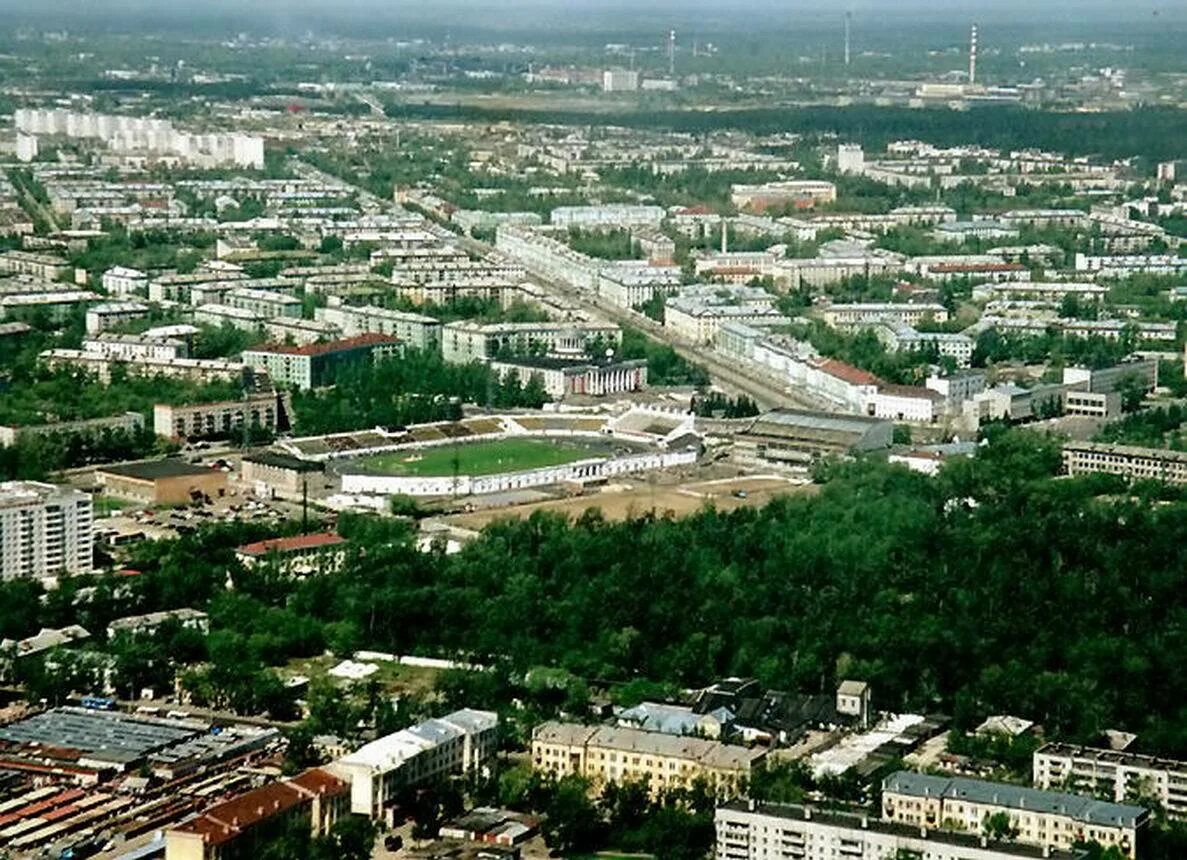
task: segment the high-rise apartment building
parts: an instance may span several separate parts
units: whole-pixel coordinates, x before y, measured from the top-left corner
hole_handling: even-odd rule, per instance
[[[92,500],[87,494],[45,482],[0,482],[0,580],[7,581],[22,578],[42,578],[64,575],[88,573],[92,570]]]

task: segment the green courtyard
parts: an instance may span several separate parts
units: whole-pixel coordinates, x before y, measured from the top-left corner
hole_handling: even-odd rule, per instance
[[[594,448],[565,441],[528,438],[497,440],[444,446],[418,450],[393,452],[359,459],[357,463],[367,473],[401,476],[422,477],[462,475],[479,476],[555,466],[603,455]]]

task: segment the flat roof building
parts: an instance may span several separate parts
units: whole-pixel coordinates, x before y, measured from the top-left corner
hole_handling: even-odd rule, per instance
[[[403,344],[395,338],[381,334],[363,334],[357,336],[327,343],[317,343],[300,346],[288,346],[280,344],[266,345],[243,351],[243,363],[253,368],[266,372],[273,383],[280,387],[294,387],[302,391],[332,384],[340,371],[398,353]]]
[[[0,581],[29,578],[44,578],[66,575],[91,573],[93,566],[93,514],[91,497],[85,493],[48,483],[21,481],[0,483]]]
[[[174,505],[190,504],[196,499],[221,497],[227,489],[227,475],[221,470],[187,463],[183,460],[167,458],[119,465],[98,467],[96,477],[106,493],[116,497],[143,504]]]

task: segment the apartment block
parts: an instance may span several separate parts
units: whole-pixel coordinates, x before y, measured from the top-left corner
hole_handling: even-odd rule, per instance
[[[1063,789],[1110,797],[1120,803],[1139,795],[1157,800],[1170,818],[1187,819],[1187,762],[1127,752],[1050,742],[1037,750],[1033,757],[1033,780],[1036,787],[1046,790]]]
[[[156,435],[177,441],[193,439],[228,438],[242,431],[245,425],[274,432],[281,428],[282,419],[287,411],[280,394],[270,391],[249,394],[242,399],[183,405],[155,404],[153,410],[153,425]]]
[[[1062,451],[1063,471],[1070,476],[1099,473],[1118,475],[1131,480],[1149,480],[1162,481],[1172,484],[1187,484],[1187,453],[1170,450],[1101,443],[1072,441],[1065,444]]]
[[[376,306],[333,305],[315,309],[315,319],[340,327],[345,338],[366,334],[382,334],[399,339],[413,349],[435,351],[440,347],[442,323],[434,317],[392,310]]]
[[[93,373],[105,383],[110,381],[112,368],[119,367],[130,373],[146,376],[162,376],[200,381],[243,381],[247,370],[241,363],[215,359],[165,358],[140,356],[124,359],[115,358],[99,353],[79,349],[57,348],[39,352],[39,360],[51,369],[63,367],[72,367]]]
[[[348,815],[348,785],[342,780],[321,768],[309,770],[293,778],[260,787],[219,803],[165,833],[165,860],[231,860],[254,857],[268,844],[295,827],[308,830],[309,835],[316,838],[327,834],[336,822]]]
[[[23,578],[44,578],[65,575],[90,573],[92,569],[93,529],[92,499],[88,494],[46,483],[16,481],[0,483],[0,580],[6,581]]]
[[[378,739],[339,759],[330,766],[332,771],[350,782],[351,790],[351,813],[387,819],[402,789],[424,784],[440,778],[480,770],[497,752],[498,717],[492,712],[464,709],[440,718],[427,720],[412,727]]]
[[[1098,842],[1103,848],[1116,847],[1125,857],[1136,858],[1140,840],[1148,823],[1149,813],[1143,807],[1099,800],[1085,796],[972,779],[943,777],[900,771],[885,778],[882,788],[882,811],[884,820],[922,828],[971,833],[982,833],[986,817],[1003,815],[1007,817],[1019,843],[1067,851],[1084,842]]]
[[[282,387],[293,387],[304,390],[331,384],[342,369],[398,353],[403,344],[395,338],[379,334],[367,334],[332,342],[310,344],[303,346],[289,346],[281,344],[266,345],[243,351],[242,358],[247,366],[266,372],[275,385]]]
[[[0,254],[0,274],[26,274],[47,281],[55,281],[71,271],[70,267],[65,259],[51,255],[19,250],[12,250]]]
[[[765,759],[766,751],[688,736],[682,736],[622,727],[592,726],[547,721],[532,732],[531,755],[534,769],[559,777],[574,774],[586,777],[595,784],[635,780],[648,782],[653,792],[669,787],[687,787],[701,777],[725,792],[735,790]]]
[[[116,266],[104,272],[101,279],[101,283],[104,289],[109,295],[124,298],[136,296],[141,297],[147,296],[148,290],[148,275],[143,271],[126,267]]]
[[[883,322],[910,326],[915,326],[927,322],[946,322],[949,317],[948,311],[943,305],[936,303],[864,303],[842,304],[838,303],[827,306],[821,313],[821,317],[829,326],[840,329],[870,326]]]
[[[558,358],[585,358],[587,349],[599,344],[604,348],[617,348],[621,341],[621,329],[616,325],[605,323],[567,322],[507,323],[484,324],[470,321],[459,321],[445,324],[442,328],[442,353],[447,362],[462,364],[513,355],[540,355]]]
[[[1088,855],[1079,850],[1045,850],[1017,843],[994,841],[976,834],[961,834],[926,828],[917,828],[870,818],[866,815],[816,809],[806,806],[760,803],[738,800],[722,805],[716,810],[716,860],[887,860],[891,858],[913,858],[931,860],[1020,860],[1026,858],[1053,860],[1080,860]]]
[[[139,302],[108,302],[96,305],[87,309],[85,320],[86,333],[92,336],[97,335],[115,326],[126,324],[139,319],[147,318],[149,314],[149,307]]]

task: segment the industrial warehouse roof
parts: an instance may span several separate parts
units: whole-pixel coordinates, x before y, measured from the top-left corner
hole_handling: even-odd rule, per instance
[[[1144,807],[1097,800],[1086,796],[973,779],[940,777],[904,771],[900,771],[887,777],[883,784],[883,792],[908,795],[914,797],[940,797],[1002,807],[1069,816],[1080,822],[1132,828],[1149,813]]]
[[[748,432],[762,432],[768,426],[777,432],[779,427],[800,428],[822,431],[864,434],[872,427],[884,423],[881,419],[857,415],[849,415],[789,409],[776,409],[756,417]]]
[[[202,733],[204,727],[195,723],[133,716],[117,712],[101,711],[72,707],[61,707],[0,728],[0,742],[29,745],[76,751],[88,758],[119,764],[135,761],[149,753],[192,738]]]
[[[101,473],[142,480],[155,480],[178,477],[205,475],[213,471],[208,467],[188,463],[180,459],[169,458],[165,459],[145,461],[112,466],[102,466],[97,471]]]

